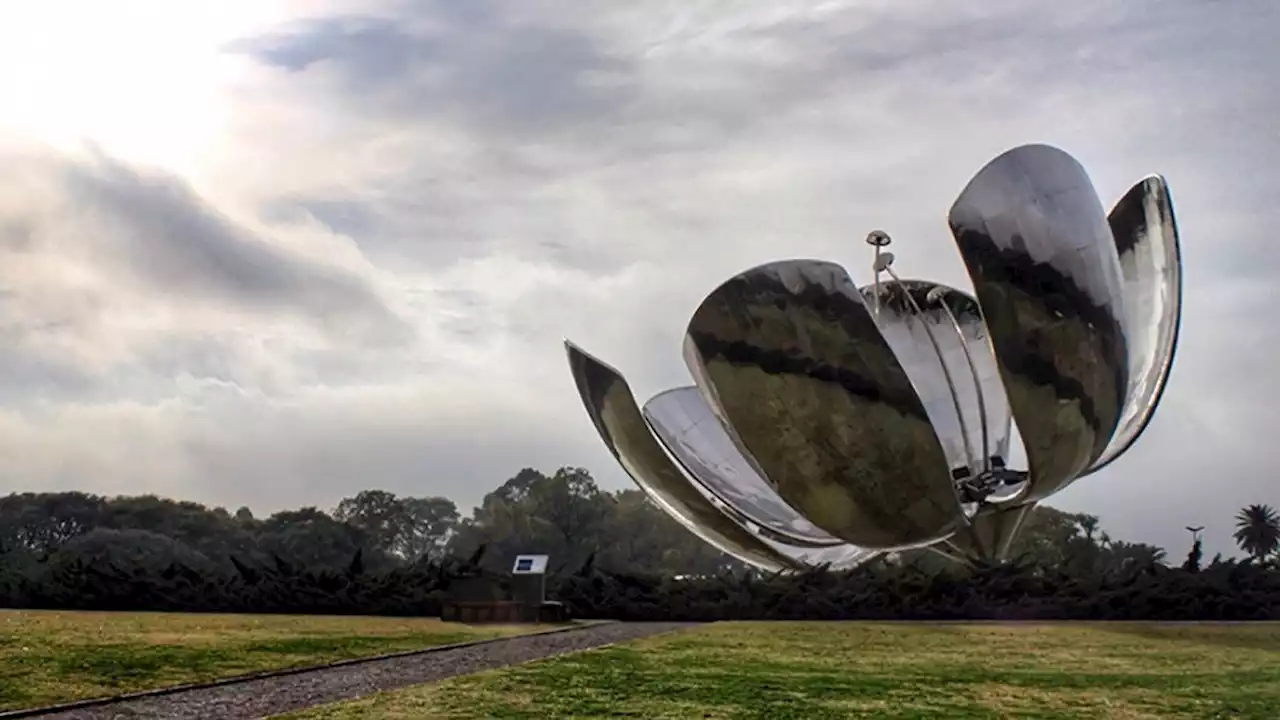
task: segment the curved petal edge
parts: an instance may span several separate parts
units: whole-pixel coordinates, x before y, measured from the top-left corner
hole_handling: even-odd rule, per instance
[[[784,501],[741,455],[729,435],[695,386],[687,386],[661,392],[644,404],[642,412],[658,440],[696,482],[722,502],[734,508],[753,523],[772,530],[794,544],[817,547],[845,544],[840,540],[815,526]]]
[[[1120,422],[1129,385],[1129,364],[1122,276],[1115,241],[1101,204],[1085,169],[1067,153],[1047,145],[1025,145],[998,156],[976,174],[950,209],[949,222],[987,323],[1014,420],[1022,436],[1029,463],[1030,486],[1017,502],[1033,502],[1059,491],[1088,469],[1105,451]]]
[[[731,556],[752,565],[774,571],[802,569],[806,564],[782,552],[726,515],[689,481],[665,453],[646,425],[628,383],[618,371],[567,341],[565,345],[571,370],[585,407],[600,436],[612,454],[632,479],[659,507],[702,540]]]
[[[1108,221],[1114,237],[1123,275],[1129,357],[1129,390],[1117,430],[1104,452],[1082,476],[1096,472],[1120,457],[1134,444],[1150,422],[1164,392],[1174,360],[1180,328],[1182,295],[1182,274],[1180,242],[1170,190],[1163,176],[1152,175],[1135,184],[1116,204],[1109,214]]]
[[[746,460],[776,489],[780,497],[821,529],[858,547],[896,549],[927,544],[948,537],[965,522],[945,455],[921,399],[863,301],[861,294],[841,265],[814,260],[788,260],[755,267],[724,282],[701,303],[687,327],[684,357],[700,391]]]

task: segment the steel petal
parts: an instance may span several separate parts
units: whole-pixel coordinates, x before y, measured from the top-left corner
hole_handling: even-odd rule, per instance
[[[992,161],[971,180],[950,211],[949,222],[972,281],[986,321],[1015,421],[1022,435],[1030,467],[1030,487],[1023,500],[1042,499],[1070,483],[1102,455],[1118,426],[1128,387],[1128,362],[1121,272],[1114,241],[1103,208],[1085,171],[1075,159],[1058,149],[1042,145],[1027,145],[1008,151]]]
[[[833,571],[848,570],[863,564],[881,555],[881,552],[846,544],[817,548],[805,548],[801,547],[776,545],[777,550],[786,554],[795,561],[810,567],[827,566]]]
[[[1182,295],[1180,242],[1170,192],[1163,177],[1149,176],[1132,187],[1113,208],[1108,218],[1118,252],[1123,276],[1129,363],[1129,387],[1119,425],[1106,449],[1085,474],[1097,472],[1126,452],[1146,428],[1158,405],[1172,367],[1179,333]]]
[[[565,342],[569,363],[582,399],[592,421],[609,450],[641,489],[662,509],[700,538],[723,552],[752,565],[772,570],[800,568],[801,564],[731,519],[690,482],[664,452],[647,427],[627,382],[619,372],[567,341]]]
[[[658,394],[643,406],[643,413],[658,439],[694,480],[723,502],[736,509],[753,522],[773,530],[796,544],[811,546],[845,545],[843,541],[819,529],[786,503],[743,457],[696,387],[680,387]]]
[[[703,301],[688,326],[684,356],[699,388],[746,459],[777,490],[780,497],[824,531],[862,547],[881,549],[917,546],[949,537],[964,521],[945,456],[922,403],[845,270],[836,264],[811,260],[775,262],[746,271],[724,283]]]

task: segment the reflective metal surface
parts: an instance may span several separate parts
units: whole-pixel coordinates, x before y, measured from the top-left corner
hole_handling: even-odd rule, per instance
[[[819,529],[783,501],[776,492],[745,460],[696,387],[681,387],[658,394],[644,405],[643,413],[660,442],[691,476],[718,499],[735,509],[751,521],[771,529],[795,543],[816,546],[844,545],[843,541]]]
[[[701,303],[688,326],[684,356],[701,392],[747,461],[776,489],[780,497],[821,529],[854,545],[876,549],[917,546],[946,538],[964,523],[947,456],[934,432],[928,412],[845,270],[836,264],[812,260],[794,260],[767,264],[741,273],[720,286]]]
[[[989,468],[993,457],[1002,462],[1007,458],[1011,435],[1011,422],[1003,385],[976,300],[964,292],[930,281],[908,279],[879,284],[880,306],[878,321],[882,334],[906,372],[923,403],[947,457],[950,470],[964,469],[973,476]],[[866,286],[859,289],[870,304],[874,302],[876,286]]]
[[[1150,422],[1167,382],[1175,354],[1180,324],[1181,294],[1181,258],[1177,227],[1170,193],[1163,177],[1149,176],[1132,187],[1113,208],[1108,218],[1114,236],[1124,282],[1124,302],[1128,317],[1129,387],[1118,428],[1106,449],[1085,474],[1095,472],[1109,464],[1129,449]]]
[[[821,548],[800,548],[775,544],[775,549],[789,556],[792,560],[805,566],[812,567],[827,565],[829,569],[835,571],[851,569],[867,562],[879,556],[882,552],[861,548],[846,544]]]
[[[696,384],[659,394],[640,410],[620,374],[569,345],[570,362],[592,419],[614,455],[655,502],[713,545],[752,564],[775,569],[817,564],[848,568],[886,551],[925,547],[963,562],[1004,560],[1033,505],[1124,454],[1149,424],[1168,379],[1178,339],[1181,307],[1181,257],[1172,201],[1163,177],[1145,177],[1106,215],[1085,171],[1071,155],[1045,145],[1026,145],[996,157],[974,176],[949,211],[949,223],[977,296],[929,281],[899,278],[888,232],[876,229],[865,238],[874,253],[872,284],[857,289],[842,267],[815,259],[774,262],[741,273],[716,288],[695,311],[686,331],[683,354]],[[1007,468],[1013,420],[1021,433],[1029,468]]]
[[[1103,209],[1084,169],[1068,154],[1046,145],[1027,145],[1006,152],[984,167],[970,182],[950,210],[949,223],[974,286],[987,325],[1012,412],[1024,442],[1030,467],[1030,488],[1019,500],[1039,500],[1066,486],[1101,457],[1119,423],[1128,390],[1129,369],[1123,287],[1114,240]]]
[[[965,559],[990,562],[1006,560],[1013,542],[1034,505],[1028,503],[1010,507],[988,509],[971,519],[971,527],[967,532],[959,533],[944,542],[944,546]]]
[[[663,451],[648,429],[627,383],[617,371],[570,343],[565,342],[570,365],[586,409],[605,444],[624,469],[647,495],[664,510],[693,533],[719,550],[750,564],[772,570],[798,568],[798,563],[734,521],[715,507],[698,489],[693,486]]]

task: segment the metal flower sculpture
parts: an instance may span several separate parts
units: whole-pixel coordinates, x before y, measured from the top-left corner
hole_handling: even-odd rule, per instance
[[[885,552],[926,546],[960,559],[1003,560],[1029,508],[1081,477],[1098,471],[1127,451],[1148,425],[1168,378],[1179,330],[1181,291],[1180,250],[1170,196],[1164,178],[1152,175],[1132,187],[1107,215],[1082,165],[1060,149],[1027,144],[996,157],[971,180],[949,212],[949,224],[976,293],[896,275],[883,231],[867,236],[875,250],[874,283],[858,288],[842,266],[818,260],[784,260],[755,267],[727,280],[704,299],[688,324],[683,353],[695,384],[660,393],[640,408],[622,374],[567,341],[568,358],[583,401],[600,435],[621,465],[654,502],[706,542],[752,565],[778,570],[816,566],[851,567]],[[1027,468],[1006,466],[1014,423],[1026,448]]]

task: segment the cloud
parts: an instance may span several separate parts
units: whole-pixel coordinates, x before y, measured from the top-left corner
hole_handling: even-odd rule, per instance
[[[365,268],[325,263],[290,252],[212,208],[179,179],[161,172],[141,170],[100,154],[80,159],[34,152],[4,154],[7,166],[23,179],[0,198],[0,279],[4,296],[0,306],[0,368],[6,370],[0,392],[18,404],[30,397],[71,401],[142,392],[163,395],[154,380],[187,372],[232,380],[238,374],[225,367],[244,354],[241,340],[272,333],[292,336],[298,344],[324,345],[336,338],[355,338],[371,347],[405,345],[413,340],[413,329],[384,299]]]
[[[406,6],[407,15],[324,18],[301,23],[287,31],[233,44],[267,65],[295,73],[329,69],[335,88],[363,107],[409,119],[426,114],[452,117],[454,121],[477,124],[490,131],[526,134],[537,132],[573,132],[564,126],[565,119],[615,114],[627,99],[625,81],[630,74],[629,63],[601,51],[587,34],[521,20],[510,5],[481,0],[463,5],[439,1]]]
[[[321,503],[375,484],[400,492],[448,494],[466,505],[525,465],[585,464],[610,488],[626,485],[577,403],[558,341],[567,335],[622,369],[642,396],[688,382],[678,351],[684,323],[704,294],[733,272],[776,258],[817,257],[844,262],[858,279],[870,278],[861,237],[878,226],[892,233],[901,273],[968,285],[945,227],[945,211],[970,176],[1002,149],[1024,142],[1050,142],[1080,157],[1108,204],[1149,171],[1169,177],[1185,242],[1186,307],[1180,352],[1164,405],[1143,441],[1124,459],[1057,498],[1064,507],[1098,513],[1112,535],[1185,548],[1185,524],[1205,524],[1208,551],[1230,550],[1231,515],[1246,502],[1280,502],[1269,472],[1279,458],[1267,430],[1278,418],[1269,359],[1279,348],[1269,290],[1280,259],[1271,241],[1280,147],[1274,131],[1280,52],[1268,34],[1280,13],[1268,0],[1049,4],[856,1],[750,4],[660,1],[638,5],[440,0],[307,6],[309,15],[221,45],[242,71],[220,91],[227,118],[200,167],[179,178],[139,168],[127,157],[41,158],[15,187],[0,189],[0,315],[8,338],[0,357],[5,477],[11,486],[153,491],[263,509]]]
[[[59,176],[62,191],[75,205],[56,209],[59,215],[91,219],[96,229],[95,260],[114,262],[116,270],[167,294],[209,297],[266,309],[293,309],[318,318],[363,315],[393,322],[392,313],[383,305],[369,281],[347,268],[338,268],[288,254],[236,224],[206,204],[178,178],[157,174],[148,175],[105,158],[90,166],[81,164],[65,166]],[[67,232],[59,228],[50,228],[52,233]]]

